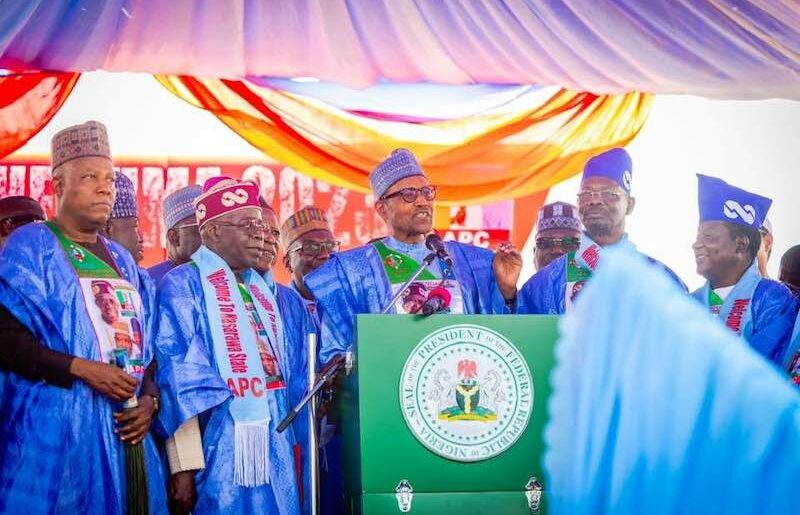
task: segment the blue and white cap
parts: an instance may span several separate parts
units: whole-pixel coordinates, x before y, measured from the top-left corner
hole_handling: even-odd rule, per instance
[[[771,199],[755,194],[729,184],[718,178],[697,174],[698,180],[698,199],[700,222],[715,221],[722,221],[759,229],[763,226],[772,201]]]
[[[414,176],[425,176],[413,153],[406,149],[400,148],[395,150],[371,172],[369,178],[374,195],[376,200],[381,198],[391,186],[403,179]]]
[[[168,230],[174,227],[177,223],[186,218],[195,216],[195,211],[194,200],[202,194],[203,188],[199,185],[189,185],[173,192],[165,197],[162,205],[165,229]]]
[[[622,148],[613,148],[589,159],[584,168],[582,182],[591,177],[603,177],[612,180],[621,186],[627,194],[630,194],[632,181],[632,161],[630,155]]]
[[[136,200],[136,193],[132,181],[125,175],[121,173],[117,173],[115,180],[116,195],[110,218],[114,219],[119,218],[138,217],[138,212]]]

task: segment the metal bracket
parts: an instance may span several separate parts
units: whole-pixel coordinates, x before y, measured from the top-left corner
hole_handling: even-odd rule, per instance
[[[401,513],[409,513],[411,510],[411,505],[413,498],[413,488],[408,480],[402,479],[396,488],[396,497],[398,504],[398,508]]]
[[[525,487],[525,495],[527,499],[531,515],[536,515],[540,513],[540,506],[544,488],[535,476],[530,478]]]

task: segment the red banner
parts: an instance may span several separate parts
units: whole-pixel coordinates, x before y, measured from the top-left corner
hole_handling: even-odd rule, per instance
[[[136,188],[140,217],[140,228],[144,237],[145,257],[142,265],[149,266],[165,259],[164,241],[165,233],[162,216],[162,202],[164,197],[175,190],[190,184],[201,184],[210,176],[221,175],[252,180],[258,184],[262,195],[276,210],[281,221],[303,206],[312,204],[327,210],[327,215],[337,239],[347,248],[363,245],[372,239],[386,234],[385,225],[373,208],[373,197],[310,178],[284,165],[234,162],[201,162],[171,160],[167,163],[152,159],[117,159],[115,168],[129,177]],[[42,158],[0,161],[0,197],[26,194],[42,204],[49,217],[54,213],[54,200],[49,186],[50,168],[47,160]],[[480,229],[482,222],[489,219],[489,209],[484,215],[482,208],[470,208],[476,215],[470,229],[464,227],[463,223],[444,233],[444,238],[487,247],[509,239],[509,228],[513,207],[497,204],[491,219],[492,228],[505,224],[507,228]],[[507,214],[507,222],[497,220],[497,211]],[[282,265],[276,271],[280,279],[287,279]]]

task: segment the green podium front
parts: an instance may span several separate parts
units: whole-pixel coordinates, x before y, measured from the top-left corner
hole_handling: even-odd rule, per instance
[[[506,515],[531,513],[529,500],[541,486],[544,490],[538,513],[546,513],[547,488],[542,472],[543,431],[547,418],[550,373],[554,363],[554,345],[557,337],[556,316],[527,316],[447,315],[426,318],[396,315],[358,315],[356,326],[357,337],[350,374],[345,377],[340,401],[347,504],[349,513],[367,515],[401,513],[423,514],[446,513]]]

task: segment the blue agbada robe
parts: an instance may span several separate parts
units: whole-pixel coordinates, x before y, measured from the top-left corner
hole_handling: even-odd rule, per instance
[[[576,301],[575,310],[562,319],[548,406],[550,417],[545,433],[545,490],[550,515],[663,515],[700,513],[707,515],[738,513],[773,515],[796,514],[800,448],[800,394],[788,384],[785,378],[669,280],[667,275],[633,252],[615,251],[604,257],[597,272]]]
[[[523,286],[518,294],[517,311],[521,314],[564,314],[566,311],[565,307],[566,273],[568,255],[563,255],[552,262],[532,276]],[[668,267],[651,257],[643,255],[649,262],[663,269],[672,279],[678,285],[686,292],[687,288],[681,279]],[[628,243],[624,245],[633,249],[632,245]],[[642,286],[646,289],[647,285],[642,282]]]
[[[798,301],[787,287],[781,283],[767,278],[762,278],[758,283],[753,293],[751,304],[751,318],[742,328],[741,335],[754,350],[781,368],[789,358],[785,355],[790,352],[790,344],[798,312],[799,305]],[[709,305],[709,286],[707,282],[704,286],[694,291],[692,294],[707,310]],[[718,321],[724,324],[724,320],[719,317]]]
[[[293,444],[299,439],[307,458],[307,435],[305,410],[298,416],[291,429],[279,435],[275,428],[305,392],[307,385],[306,368],[305,335],[314,330],[301,298],[289,289],[278,285],[277,298],[284,329],[284,348],[279,349],[279,362],[288,388],[272,392],[267,396],[270,412],[269,432],[270,483],[256,487],[234,486],[234,423],[228,408],[233,396],[217,369],[199,270],[191,262],[177,267],[165,275],[160,282],[157,296],[159,329],[157,335],[158,374],[162,405],[159,419],[169,437],[188,419],[199,415],[206,468],[196,474],[197,500],[194,514],[230,514],[253,513],[292,515],[302,513],[298,497]]]
[[[10,372],[0,371],[0,513],[48,514],[55,513],[96,513],[123,514],[127,512],[127,494],[124,444],[114,432],[115,424],[112,416],[121,407],[77,379],[69,390],[32,381]],[[100,360],[95,331],[85,307],[78,277],[54,234],[43,223],[25,225],[13,233],[0,255],[0,302],[48,348],[90,360]],[[104,240],[124,279],[139,288],[144,310],[143,331],[145,337],[144,358],[146,366],[153,357],[152,340],[146,336],[153,334],[153,300],[146,283],[129,253],[116,243]],[[150,514],[167,513],[165,486],[166,479],[152,438],[148,434],[144,442]]]
[[[335,254],[323,265],[304,278],[306,286],[317,300],[321,321],[321,342],[320,361],[325,364],[332,356],[345,350],[352,344],[354,334],[355,314],[380,313],[392,298],[392,292],[381,257],[373,245],[366,245],[358,248]],[[492,267],[494,253],[490,250],[450,241],[444,243],[454,263],[454,273],[462,291],[465,314],[501,314],[509,312],[496,283]]]

